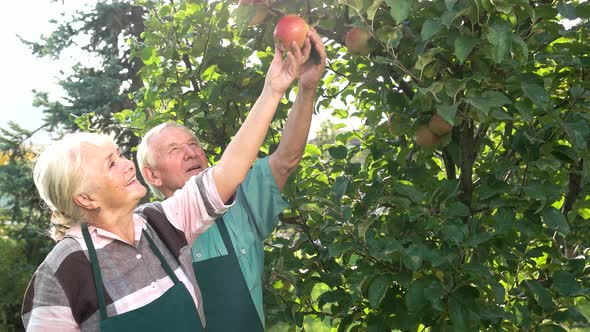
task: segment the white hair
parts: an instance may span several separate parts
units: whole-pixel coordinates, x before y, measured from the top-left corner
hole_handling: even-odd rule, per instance
[[[56,241],[61,240],[72,224],[81,222],[83,218],[83,210],[74,201],[75,196],[88,189],[89,177],[84,165],[81,146],[84,142],[95,145],[108,143],[115,144],[112,138],[107,135],[81,132],[66,135],[45,149],[38,157],[33,170],[34,182],[41,198],[52,212],[51,223],[49,234]]]
[[[144,166],[147,166],[154,170],[157,168],[156,157],[155,159],[156,150],[155,152],[149,142],[158,136],[159,136],[163,129],[171,127],[183,129],[193,137],[199,143],[198,139],[193,132],[184,126],[174,122],[170,121],[161,124],[149,130],[143,137],[137,149],[137,160],[141,175],[154,195],[162,199],[164,196],[160,189],[148,181],[144,173]]]

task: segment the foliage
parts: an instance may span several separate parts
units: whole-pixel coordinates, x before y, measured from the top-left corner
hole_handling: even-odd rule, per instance
[[[20,316],[20,311],[23,295],[31,275],[33,266],[28,263],[24,251],[25,242],[21,240],[19,241],[8,238],[4,234],[0,234],[0,292],[2,295],[0,298],[0,329],[4,331],[18,330],[22,329],[22,322]]]
[[[30,146],[23,142],[34,134],[13,123],[9,123],[9,129],[0,129],[0,152],[2,156],[0,160],[0,295],[0,330],[22,330],[22,322],[20,318],[20,309],[25,288],[34,270],[46,256],[52,244],[45,232],[49,221],[34,187],[32,175],[32,165],[35,155]]]
[[[575,307],[580,298],[588,297],[588,234],[583,225],[590,215],[588,195],[589,118],[588,25],[590,3],[578,2],[460,0],[416,1],[405,0],[265,1],[271,15],[260,25],[248,28],[247,23],[255,11],[247,6],[236,7],[231,1],[192,1],[161,3],[141,1],[146,10],[145,33],[132,44],[133,54],[145,63],[140,72],[146,85],[133,95],[137,108],[123,112],[123,122],[146,128],[168,119],[192,126],[215,153],[225,146],[262,88],[263,74],[272,54],[272,28],[282,13],[294,12],[304,16],[326,39],[330,62],[317,108],[338,118],[359,117],[365,122],[362,129],[336,134],[334,142],[308,146],[298,174],[286,191],[293,207],[283,216],[281,228],[269,242],[265,304],[269,326],[280,320],[301,328],[305,317],[327,318],[340,330],[416,330],[448,331],[499,330],[561,331],[565,327],[588,323]],[[413,132],[437,113],[454,126],[453,133],[434,151],[425,151],[414,146]],[[343,46],[343,33],[351,26],[363,27],[373,35],[369,57],[351,57]],[[293,96],[281,104],[264,153],[272,152]]]

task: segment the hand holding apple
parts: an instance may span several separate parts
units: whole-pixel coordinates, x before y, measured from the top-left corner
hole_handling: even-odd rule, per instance
[[[320,36],[314,28],[310,28],[307,33],[307,37],[304,48],[304,54],[309,44],[311,44],[309,47],[314,49],[317,53],[319,57],[319,62],[314,61],[314,59],[310,58],[303,64],[299,78],[299,86],[303,89],[309,89],[315,91],[318,86],[324,71],[326,60],[326,52],[324,44]]]
[[[304,48],[304,43],[307,37],[307,34],[309,27],[304,19],[294,14],[289,14],[284,16],[280,19],[275,27],[273,35],[274,41],[283,53],[294,50],[290,47],[294,41],[299,49]]]
[[[265,81],[264,90],[270,89],[271,93],[282,96],[291,85],[295,79],[299,76],[302,65],[309,59],[309,48],[305,49],[307,54],[303,53],[294,40],[292,42],[291,47],[291,51],[287,52],[286,57],[283,57],[283,52],[279,49],[278,45],[275,45],[275,54],[267,73]]]

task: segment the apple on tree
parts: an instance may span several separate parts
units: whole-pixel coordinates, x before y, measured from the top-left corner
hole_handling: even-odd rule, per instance
[[[256,10],[254,14],[250,19],[248,23],[250,26],[254,26],[259,24],[262,23],[269,13],[268,9],[266,7],[264,0],[239,0],[239,5],[249,5],[253,6]]]
[[[436,114],[434,115],[433,115],[428,125],[428,128],[434,133],[441,136],[445,135],[451,131],[453,127],[453,126],[443,119],[440,115]]]
[[[282,17],[278,22],[274,30],[273,37],[279,48],[282,52],[287,52],[291,50],[292,41],[295,41],[299,48],[303,48],[309,27],[305,20],[299,16],[294,14],[289,14]]]
[[[430,130],[427,125],[425,125],[420,127],[416,130],[415,137],[416,144],[421,147],[427,150],[434,150],[441,141],[441,136],[437,135]]]
[[[346,46],[351,54],[358,55],[368,55],[370,52],[369,41],[371,37],[370,33],[368,31],[361,28],[356,27],[349,30],[346,34],[345,38],[345,42]]]

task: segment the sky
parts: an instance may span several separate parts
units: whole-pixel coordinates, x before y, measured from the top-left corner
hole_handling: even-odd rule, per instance
[[[49,23],[50,19],[62,20],[61,13],[65,13],[67,19],[74,11],[96,1],[86,0],[59,0],[55,3],[48,0],[19,0],[13,2],[0,12],[0,40],[2,47],[0,54],[0,64],[2,64],[2,80],[0,80],[0,128],[7,128],[9,120],[15,122],[25,129],[33,130],[41,126],[43,117],[42,110],[32,106],[34,95],[32,90],[49,92],[51,96],[58,97],[63,96],[62,90],[57,83],[60,75],[60,70],[67,70],[76,60],[76,54],[71,52],[63,59],[59,61],[33,56],[29,48],[21,42],[17,35],[28,41],[39,41],[41,35],[49,35],[56,25]],[[35,143],[45,141],[48,137],[47,133],[40,133],[32,138]]]

